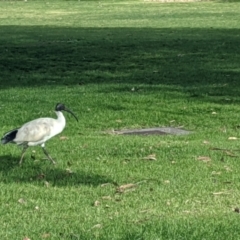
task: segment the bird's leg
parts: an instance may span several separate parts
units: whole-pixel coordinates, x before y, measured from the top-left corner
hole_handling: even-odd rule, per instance
[[[48,153],[45,148],[46,147],[42,147],[44,153],[50,161],[54,164],[56,164],[56,163]]]
[[[44,153],[50,161],[54,164],[56,164],[56,163],[48,153],[45,148],[45,146],[43,143],[41,146],[43,150]]]
[[[19,163],[19,165],[21,165],[23,160],[23,158],[28,147],[29,146],[25,145],[24,144],[21,156]]]

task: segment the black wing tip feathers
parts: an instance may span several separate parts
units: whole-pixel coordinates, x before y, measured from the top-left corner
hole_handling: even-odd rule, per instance
[[[7,144],[8,142],[12,142],[15,138],[18,131],[18,129],[15,129],[10,131],[6,133],[5,133],[1,140],[2,145],[3,144]]]

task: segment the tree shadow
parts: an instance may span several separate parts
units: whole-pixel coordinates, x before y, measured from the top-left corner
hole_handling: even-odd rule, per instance
[[[118,184],[108,177],[93,172],[85,172],[80,170],[72,171],[68,169],[62,169],[56,165],[56,167],[47,161],[35,163],[32,161],[24,161],[20,167],[19,164],[19,158],[9,155],[4,156],[0,156],[0,172],[1,174],[0,181],[4,183],[35,183],[39,184],[43,186],[46,185],[51,184],[51,186],[71,186],[90,185],[95,187],[106,183],[116,185]]]
[[[13,156],[9,154],[8,155],[4,155],[0,156],[0,171],[8,171],[18,164],[20,159],[21,158]]]
[[[50,88],[58,85],[79,86],[90,84],[115,84],[115,91],[123,91],[127,88],[124,84],[144,85],[146,91],[164,91],[167,87],[169,92],[182,90],[193,96],[208,94],[213,96],[226,95],[238,97],[240,92],[239,72],[240,51],[239,47],[240,42],[238,29],[219,29],[179,28],[163,29],[155,28],[74,28],[29,26],[0,26],[0,32],[5,32],[0,37],[0,61],[1,79],[0,88],[21,87],[45,87]],[[161,85],[163,89],[155,87]]]

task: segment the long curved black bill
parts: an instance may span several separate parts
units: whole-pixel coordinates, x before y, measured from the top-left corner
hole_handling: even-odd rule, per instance
[[[78,121],[78,119],[74,113],[69,109],[65,107],[64,110],[68,112],[74,116],[77,121]]]

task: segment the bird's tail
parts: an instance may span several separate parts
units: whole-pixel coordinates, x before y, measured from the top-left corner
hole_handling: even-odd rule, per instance
[[[9,142],[13,142],[13,141],[15,138],[18,131],[18,129],[15,129],[10,131],[6,133],[5,133],[1,140],[2,145],[3,144],[7,144]]]

